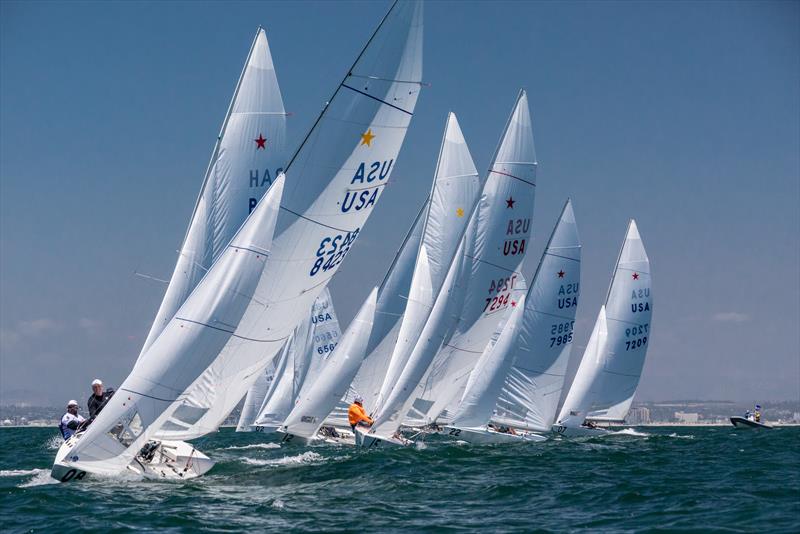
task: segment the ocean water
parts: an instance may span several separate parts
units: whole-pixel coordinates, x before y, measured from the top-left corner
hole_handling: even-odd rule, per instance
[[[60,485],[48,476],[60,440],[54,428],[0,428],[0,528],[3,532],[42,531],[94,531],[111,532],[137,530],[165,532],[304,531],[483,531],[512,532],[585,530],[595,532],[681,531],[741,531],[800,532],[800,428],[782,428],[763,432],[738,431],[730,427],[630,428],[614,435],[598,438],[496,446],[472,446],[433,436],[418,448],[361,452],[346,447],[289,445],[259,434],[236,434],[231,428],[197,441],[197,447],[219,462],[205,477],[183,482],[142,481],[123,478],[97,478]]]

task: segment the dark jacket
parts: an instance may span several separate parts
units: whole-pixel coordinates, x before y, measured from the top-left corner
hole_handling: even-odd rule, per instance
[[[105,390],[101,396],[97,396],[93,393],[89,398],[88,402],[89,418],[94,419],[100,412],[108,401],[112,397],[114,393],[114,389],[108,388],[110,389]]]

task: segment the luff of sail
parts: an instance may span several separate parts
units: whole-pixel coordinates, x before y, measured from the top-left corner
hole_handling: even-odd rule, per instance
[[[286,162],[286,114],[265,31],[260,27],[256,34],[224,120],[170,281],[159,309],[140,353],[139,359],[152,344],[230,240],[267,189],[277,177]]]
[[[503,312],[510,307],[515,307],[517,300],[525,288],[520,268],[530,241],[535,194],[536,160],[530,115],[525,91],[520,91],[495,154],[479,203],[466,235],[463,272],[458,276],[456,296],[461,302],[454,310],[455,322],[441,328],[443,340],[442,347],[420,361],[427,362],[424,378],[418,379],[414,392],[408,395],[400,411],[398,424],[410,412],[413,418],[428,422],[445,421],[451,417],[445,410],[455,408],[462,394],[471,372],[492,336],[507,318]]]
[[[461,240],[477,203],[481,182],[456,116],[452,111],[447,118],[425,220],[423,237],[416,261],[405,312],[401,322],[396,343],[375,404],[367,405],[371,411],[381,411],[383,400],[387,398],[405,366],[430,314]]]
[[[239,339],[235,326],[247,312],[270,255],[284,181],[282,174],[248,219],[249,223],[239,231],[209,272],[201,281],[142,359],[70,452],[68,465],[94,473],[114,473],[124,470],[141,448],[180,405],[176,401],[187,387],[187,377],[199,375],[232,338]]]
[[[579,426],[585,420],[613,422],[622,422],[628,412],[640,379],[651,334],[651,320],[653,304],[649,261],[635,221],[631,220],[616,265],[605,304],[602,308],[590,340],[559,416],[559,424],[563,426]],[[593,343],[597,332],[598,342]]]
[[[514,428],[537,431],[549,431],[554,421],[562,391],[573,341],[575,316],[580,296],[580,269],[581,247],[571,202],[568,200],[551,235],[527,295],[524,314],[513,356],[514,361],[507,375],[492,421]]]
[[[264,240],[264,211],[281,201],[271,238],[269,261],[258,266],[258,271],[244,260],[230,266],[231,246],[210,269],[176,316],[148,350],[82,439],[74,446],[71,461],[93,472],[123,470],[140,448],[168,419],[175,419],[182,408],[191,427],[183,436],[198,436],[217,428],[282,346],[302,316],[333,275],[361,229],[390,174],[415,107],[420,82],[422,32],[420,4],[396,3],[385,17],[289,164],[291,179],[279,200],[273,193],[284,179],[276,181],[242,226],[231,244],[247,239]],[[106,434],[130,415],[140,418],[135,439],[122,442]],[[370,187],[363,205],[344,207],[342,201],[355,191],[355,185]],[[179,317],[182,309],[197,314],[202,321],[189,322]],[[226,327],[213,327],[217,311]],[[245,292],[238,289],[243,282],[249,284]],[[122,445],[108,446],[108,439]],[[232,286],[235,291],[219,290]]]
[[[411,119],[421,85],[422,7],[419,2],[397,2],[392,7],[334,94],[289,164],[286,188],[278,221],[273,259],[259,285],[259,294],[264,297],[243,320],[240,326],[251,338],[275,340],[274,348],[260,351],[229,346],[188,391],[183,404],[192,410],[205,411],[189,431],[172,435],[172,439],[188,439],[216,430],[278,350],[282,341],[301,319],[303,313],[333,276],[357,237],[388,181]]]

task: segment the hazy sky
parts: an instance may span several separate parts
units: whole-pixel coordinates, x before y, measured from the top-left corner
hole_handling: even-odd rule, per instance
[[[525,273],[531,275],[565,197],[572,196],[583,244],[583,281],[575,350],[581,353],[605,293],[628,217],[636,218],[652,263],[654,300],[653,336],[638,396],[640,400],[689,398],[751,401],[800,397],[800,2],[561,2],[427,3],[425,13],[424,89],[390,185],[331,287],[341,323],[346,326],[374,283],[380,280],[429,187],[447,111],[456,111],[479,169],[486,169],[519,87],[528,89],[540,166],[534,222],[535,245],[529,250]],[[222,118],[258,24],[266,28],[289,117],[289,146],[297,145],[387,8],[388,2],[192,2],[4,2],[0,5],[0,402],[24,399],[59,405],[74,397],[84,400],[95,375],[116,387],[129,372],[149,329],[166,285],[133,275],[135,271],[169,279]]]

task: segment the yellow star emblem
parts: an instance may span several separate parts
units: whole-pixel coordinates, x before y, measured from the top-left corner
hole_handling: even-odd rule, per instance
[[[376,137],[371,131],[371,127],[367,132],[361,135],[361,142],[360,146],[367,145],[367,146],[371,146],[371,141]]]
[[[464,216],[464,212],[463,208],[457,208],[456,213],[458,217],[462,217]]]

